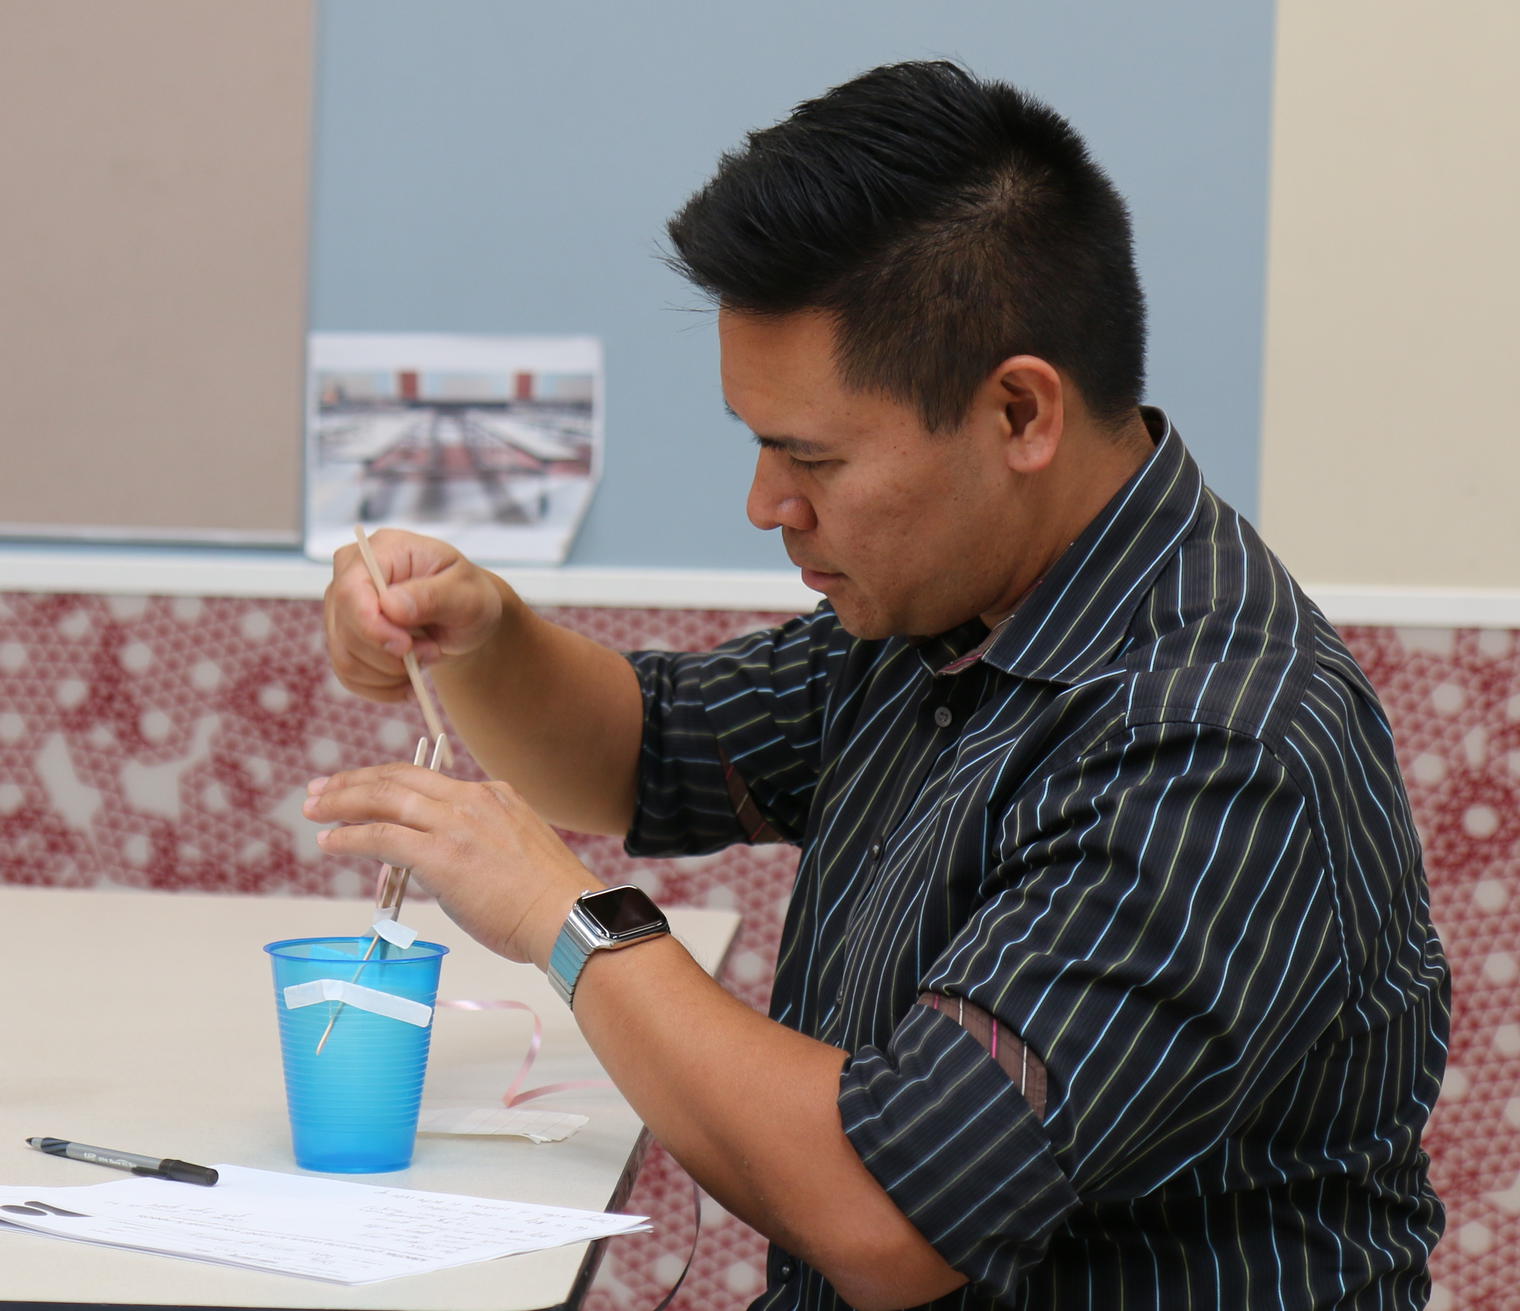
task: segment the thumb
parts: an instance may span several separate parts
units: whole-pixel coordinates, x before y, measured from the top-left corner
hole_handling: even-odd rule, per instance
[[[422,617],[425,597],[417,595],[426,579],[414,579],[408,581],[392,583],[378,594],[378,605],[382,615],[398,627],[409,630],[425,624],[428,620]]]
[[[381,609],[396,625],[414,633],[422,631],[438,639],[446,646],[472,632],[489,619],[489,591],[480,586],[478,571],[461,558],[436,573],[421,575],[392,584],[380,598]]]

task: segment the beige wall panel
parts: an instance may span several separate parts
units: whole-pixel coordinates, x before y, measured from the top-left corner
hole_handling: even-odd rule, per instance
[[[1305,582],[1423,587],[1512,588],[1520,584],[1520,436],[1515,423],[1520,361],[1520,4],[1515,0],[1280,0],[1276,75],[1261,512],[1265,534]]]
[[[311,0],[3,0],[0,7],[0,169],[7,199],[0,207],[0,420],[6,458],[0,489],[0,529],[93,526],[128,535],[294,539],[298,531],[313,28]]]

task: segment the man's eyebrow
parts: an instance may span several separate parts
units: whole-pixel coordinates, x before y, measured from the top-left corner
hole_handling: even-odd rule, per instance
[[[827,447],[823,444],[806,439],[783,435],[766,435],[755,433],[752,438],[764,449],[777,449],[793,455],[818,457],[826,453]],[[745,422],[725,400],[723,407],[728,416],[741,423]]]
[[[825,444],[797,437],[754,434],[754,440],[761,448],[778,450],[793,456],[803,456],[817,458],[827,456],[828,448]]]

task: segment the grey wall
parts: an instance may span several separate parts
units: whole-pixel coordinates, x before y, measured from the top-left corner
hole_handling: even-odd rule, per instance
[[[645,5],[581,0],[322,0],[319,10],[311,309],[314,330],[590,333],[604,338],[607,357],[607,473],[570,563],[753,568],[786,567],[778,540],[750,528],[742,513],[752,450],[746,432],[722,413],[711,317],[657,257],[663,222],[746,130],[780,119],[795,103],[878,63],[905,58],[953,56],[980,74],[1019,82],[1071,117],[1131,202],[1151,312],[1150,398],[1169,409],[1217,489],[1251,515],[1256,505],[1273,7],[1271,0],[1080,0],[1070,3],[892,0],[768,0],[761,4],[665,0]]]

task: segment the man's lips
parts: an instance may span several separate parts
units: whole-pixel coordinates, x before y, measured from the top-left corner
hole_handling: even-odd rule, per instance
[[[841,573],[817,567],[811,563],[798,559],[791,540],[786,540],[786,530],[783,530],[784,543],[787,549],[787,554],[793,565],[799,569],[802,583],[811,590],[822,591],[835,581],[843,577]]]
[[[799,566],[801,574],[801,579],[805,586],[812,590],[823,591],[836,580],[844,576],[838,573],[814,569],[806,566]]]

